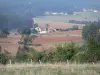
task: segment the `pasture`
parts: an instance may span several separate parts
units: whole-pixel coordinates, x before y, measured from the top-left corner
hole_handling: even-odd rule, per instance
[[[78,25],[81,29],[83,25],[84,27],[84,24],[76,24],[68,23],[69,20],[84,21],[97,21],[100,17],[100,12],[73,12],[77,15],[65,15],[67,16],[64,15],[60,16],[62,15],[58,15],[54,16],[55,15],[51,16],[50,15],[48,16],[39,16],[35,18],[35,22],[39,24],[38,25],[43,27],[46,25],[44,24],[48,24],[52,27],[57,28],[69,28],[73,26],[74,25]]]
[[[72,20],[85,21],[94,21],[98,20],[99,17],[100,19],[100,12],[75,12],[73,13],[77,15],[55,15],[49,16],[51,15],[45,16],[38,16],[36,19],[36,21],[39,20],[54,21],[59,22],[69,22],[67,21]],[[86,18],[87,18],[87,19],[86,20]]]

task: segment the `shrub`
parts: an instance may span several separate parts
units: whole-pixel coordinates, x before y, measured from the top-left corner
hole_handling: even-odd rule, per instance
[[[74,25],[72,29],[75,30],[79,30],[79,29],[78,25]]]
[[[71,59],[74,61],[81,63],[87,62],[87,60],[86,53],[84,52],[79,52]]]
[[[91,38],[87,40],[87,49],[86,54],[89,62],[95,62],[100,61],[100,44],[98,44],[98,42],[93,38]]]
[[[38,62],[38,61],[40,57],[40,52],[39,52],[32,48],[30,48],[30,51],[26,54],[28,55],[28,59],[32,59],[34,62]]]
[[[71,60],[72,58],[77,52],[79,48],[73,43],[66,44],[66,43],[62,45],[61,44],[56,46],[55,59],[55,60],[64,62],[65,61],[66,63],[67,60]]]
[[[54,62],[54,60],[55,52],[53,51],[45,51],[41,53],[41,61],[45,63],[46,62],[50,62],[50,63]]]
[[[28,60],[28,56],[27,53],[19,52],[18,51],[16,56],[17,62],[26,62]]]
[[[40,53],[35,50],[36,49],[31,48],[30,47],[28,52],[24,52],[23,50],[18,50],[16,57],[17,61],[20,62],[30,62],[28,61],[32,59],[34,62],[38,61],[38,59],[40,55],[39,56]]]
[[[0,63],[6,65],[8,62],[9,58],[6,54],[2,53],[0,55]]]

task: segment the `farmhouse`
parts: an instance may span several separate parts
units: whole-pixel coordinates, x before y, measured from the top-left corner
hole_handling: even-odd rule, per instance
[[[43,34],[41,33],[46,33],[55,32],[57,30],[55,28],[49,27],[36,27],[35,29],[38,33]]]

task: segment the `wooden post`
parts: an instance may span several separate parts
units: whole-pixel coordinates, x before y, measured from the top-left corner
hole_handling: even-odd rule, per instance
[[[67,64],[69,64],[69,61],[67,59]]]
[[[10,58],[9,61],[10,66],[12,63]]]
[[[39,64],[41,64],[41,61],[39,59]]]
[[[31,65],[33,61],[32,60],[31,58]]]

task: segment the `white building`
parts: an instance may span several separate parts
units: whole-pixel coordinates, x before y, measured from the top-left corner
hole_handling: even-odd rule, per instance
[[[99,12],[96,10],[94,10],[94,12]]]
[[[65,15],[68,15],[66,12]]]
[[[55,15],[59,14],[56,12],[51,13],[54,15]]]

